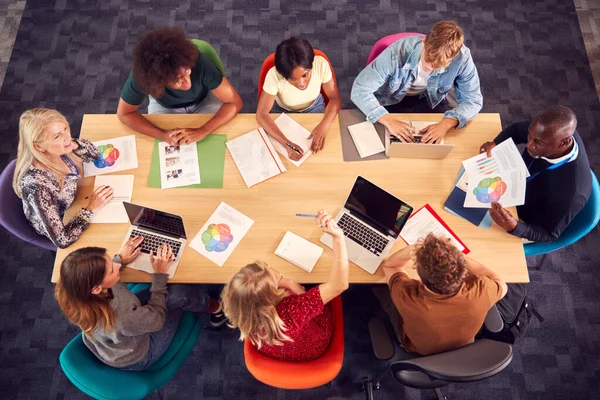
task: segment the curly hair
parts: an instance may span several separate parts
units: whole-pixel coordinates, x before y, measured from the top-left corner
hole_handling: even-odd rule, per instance
[[[447,239],[442,237],[438,237],[430,233],[421,244],[417,245],[417,249],[415,253],[417,271],[424,285],[432,291],[438,294],[448,295],[457,293],[468,274],[466,261],[462,253]]]
[[[133,77],[146,92],[155,98],[160,98],[165,92],[165,83],[178,80],[179,68],[193,68],[200,53],[198,49],[186,36],[182,28],[170,27],[162,27],[145,34],[133,50]]]

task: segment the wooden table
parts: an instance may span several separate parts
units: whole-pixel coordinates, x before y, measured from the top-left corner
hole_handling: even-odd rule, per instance
[[[445,141],[457,145],[447,158],[439,160],[397,159],[357,162],[343,162],[338,120],[330,125],[324,151],[310,157],[298,168],[285,160],[287,172],[250,188],[246,186],[228,150],[225,161],[224,184],[223,189],[157,189],[148,187],[147,183],[154,138],[136,134],[139,169],[122,171],[116,174],[136,174],[132,202],[137,203],[183,216],[189,241],[193,238],[222,200],[254,220],[254,224],[223,267],[219,267],[190,248],[186,248],[176,274],[170,282],[209,283],[224,283],[243,266],[256,260],[266,261],[284,275],[302,283],[319,283],[328,279],[333,260],[332,251],[319,242],[321,231],[313,220],[295,217],[296,212],[312,213],[323,207],[335,215],[343,205],[357,175],[363,176],[418,209],[428,202],[471,250],[472,257],[495,270],[508,282],[529,282],[528,274],[521,240],[508,234],[493,223],[490,229],[480,228],[443,210],[443,204],[450,192],[462,161],[477,153],[482,143],[493,138],[501,129],[499,114],[479,114],[465,129],[448,133]],[[117,253],[130,224],[91,224],[78,241],[65,250],[58,250],[51,282],[56,282],[60,264],[66,255],[75,249],[88,246],[105,246],[111,255]],[[324,253],[310,274],[276,256],[274,252],[287,229],[325,248]],[[84,115],[80,137],[96,141],[135,133],[118,121],[116,115]],[[211,115],[147,115],[148,120],[162,128],[201,126]],[[254,114],[240,114],[216,132],[234,138],[258,127]],[[380,268],[373,276],[351,263],[350,283],[384,283],[384,277]],[[77,197],[65,218],[69,218],[87,202],[83,199],[92,191],[94,178],[81,179]],[[150,281],[150,275],[126,267],[121,274],[121,280],[128,282]],[[290,114],[293,118],[310,131],[321,119],[321,115]],[[439,121],[440,115],[433,114],[399,115],[404,119]],[[399,238],[392,252],[403,248],[406,244]],[[409,275],[417,278],[416,271],[409,270]]]

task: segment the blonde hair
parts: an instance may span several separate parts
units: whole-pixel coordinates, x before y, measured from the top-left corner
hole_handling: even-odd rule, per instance
[[[59,179],[61,191],[66,174],[63,169],[53,163],[47,155],[39,151],[35,148],[34,144],[39,144],[47,139],[46,130],[47,125],[52,122],[62,122],[70,129],[69,124],[65,117],[59,112],[55,110],[42,108],[35,108],[24,112],[20,117],[19,126],[19,137],[18,152],[13,181],[13,188],[18,197],[22,197],[21,182],[24,175],[35,160],[42,164],[46,169]],[[76,165],[81,166],[81,160],[72,153],[67,155]]]
[[[293,341],[285,334],[286,328],[277,312],[276,305],[287,296],[286,290],[278,288],[277,276],[268,268],[266,263],[257,261],[243,267],[238,273],[233,276],[222,292],[223,309],[230,322],[229,326],[233,328],[239,328],[241,341],[249,339],[259,350],[263,343],[281,346],[284,341]]]
[[[436,69],[446,65],[458,54],[464,42],[464,37],[462,29],[457,25],[455,21],[440,21],[433,25],[426,37],[425,45],[423,50],[424,52],[425,61],[432,64]]]

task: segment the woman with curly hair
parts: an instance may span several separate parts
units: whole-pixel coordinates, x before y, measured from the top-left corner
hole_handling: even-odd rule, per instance
[[[133,130],[165,141],[172,145],[186,144],[199,141],[234,117],[241,109],[243,104],[239,95],[230,83],[208,59],[201,54],[197,46],[187,37],[181,28],[163,27],[150,32],[142,37],[133,52],[133,69],[123,87],[117,111],[119,120]],[[215,115],[205,124],[196,128],[161,129],[142,117],[138,109],[149,94],[148,114],[173,113],[177,114],[192,113],[206,113]]]
[[[455,349],[466,345],[473,341],[476,334],[482,327],[487,311],[507,293],[507,285],[499,275],[482,264],[466,256],[452,244],[450,240],[430,233],[420,244],[406,247],[387,258],[382,265],[390,290],[376,290],[375,294],[388,314],[400,342],[407,351],[427,355]],[[406,270],[409,266],[416,270],[420,280],[412,279],[407,275]]]

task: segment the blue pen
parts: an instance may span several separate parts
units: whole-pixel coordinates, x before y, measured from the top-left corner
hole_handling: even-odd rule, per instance
[[[315,214],[309,214],[297,213],[296,216],[301,217],[313,218],[317,218],[319,216]]]

